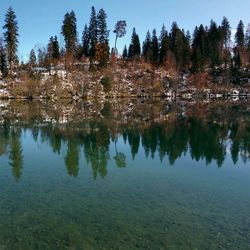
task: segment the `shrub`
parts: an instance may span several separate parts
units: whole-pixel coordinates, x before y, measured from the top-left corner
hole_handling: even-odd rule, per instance
[[[106,76],[107,77],[102,77],[100,82],[104,88],[105,93],[106,92],[108,92],[112,89],[111,88],[112,83],[110,78]]]

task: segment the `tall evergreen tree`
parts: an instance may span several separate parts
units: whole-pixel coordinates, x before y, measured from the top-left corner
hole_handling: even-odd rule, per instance
[[[221,30],[213,20],[211,20],[210,26],[208,32],[208,38],[209,54],[210,62],[212,67],[217,66],[219,66],[221,63],[221,46],[222,48],[224,38],[222,33]]]
[[[163,27],[162,26],[159,42],[160,40],[160,47],[159,56],[160,64],[162,65],[166,62],[167,56],[169,49],[169,38],[168,33],[164,24]]]
[[[18,24],[16,18],[15,12],[13,11],[12,7],[10,7],[7,12],[5,18],[5,24],[3,27],[4,31],[4,41],[6,45],[7,55],[8,66],[9,66],[11,74],[12,74],[14,64],[16,64],[18,60],[17,54],[18,46],[18,35],[19,37],[18,30]]]
[[[224,74],[225,82],[229,82],[230,73],[231,55],[230,45],[231,43],[231,29],[230,24],[227,18],[225,17],[224,16],[221,25],[221,35],[222,43],[221,54],[222,58],[221,58],[224,71]]]
[[[128,49],[128,58],[131,59],[133,58],[133,53],[134,55],[133,50],[133,46],[131,42]]]
[[[54,38],[51,36],[49,40],[49,42],[47,48],[48,55],[47,55],[49,59],[50,65],[52,63],[53,57],[53,46]]]
[[[61,32],[64,37],[65,43],[65,45],[67,52],[74,55],[75,51],[76,53],[77,41],[77,22],[76,17],[74,11],[69,12],[71,13],[66,13],[64,17],[64,19]]]
[[[89,32],[88,25],[86,24],[84,28],[84,30],[82,36],[82,43],[83,55],[86,57],[90,56],[89,55],[89,45],[90,47],[89,41],[90,43]]]
[[[151,53],[152,55],[151,44],[151,36],[150,31],[147,31],[146,37],[144,42],[143,43],[142,55],[145,61],[148,62],[149,62],[152,56]]]
[[[155,28],[152,33],[151,49],[152,50],[151,63],[155,65],[157,65],[159,61],[159,44],[157,35],[156,30]]]
[[[38,54],[37,58],[38,64],[40,67],[44,67],[46,63],[46,50],[43,48],[39,48],[38,50]]]
[[[141,54],[141,49],[140,40],[138,34],[137,35],[136,31],[134,27],[133,30],[131,40],[130,47],[129,45],[128,57],[131,58],[139,57]]]
[[[183,36],[183,40],[182,55],[182,68],[186,70],[187,69],[189,68],[191,55],[191,50],[190,46],[191,40],[190,32],[188,31],[187,30],[186,35]],[[184,32],[183,33],[184,35]]]
[[[227,18],[225,17],[223,17],[223,20],[221,24],[221,29],[223,44],[224,48],[226,48],[226,49],[230,46],[231,36],[231,29],[230,24]]]
[[[125,61],[128,57],[128,52],[126,44],[124,47],[122,56],[124,60],[125,58]]]
[[[97,16],[97,33],[98,43],[103,44],[107,44],[109,41],[109,30],[107,28],[107,15],[104,10],[105,9],[100,9]]]
[[[98,25],[97,21],[96,12],[95,8],[92,6],[90,19],[89,26],[89,39],[90,43],[89,54],[91,62],[92,63],[95,57],[95,53],[96,45],[98,41],[98,29],[97,25]]]
[[[60,58],[60,50],[58,40],[56,35],[55,37],[51,37],[48,44],[48,50],[47,48],[48,53],[48,57],[49,61],[50,64],[54,63],[58,63],[57,62]]]
[[[207,55],[206,52],[206,32],[203,25],[200,25],[200,28],[196,27],[194,33],[193,37],[192,50],[192,55],[191,59],[192,63],[192,72],[200,72],[204,71],[206,62]]]
[[[241,19],[240,22],[239,22],[235,36],[235,38],[236,46],[240,48],[244,47],[244,42],[245,38],[244,31],[244,25]]]
[[[175,56],[176,64],[177,69],[180,70],[186,68],[188,63],[187,60],[189,53],[189,42],[185,34],[185,31],[180,29],[175,21],[172,25],[170,36],[170,48],[174,55]]]
[[[55,61],[56,60],[60,59],[60,48],[57,36],[55,36],[53,40],[53,52],[52,57]]]
[[[97,38],[98,42],[96,48],[96,56],[98,61],[101,66],[107,66],[107,65],[109,58],[109,31],[107,28],[107,16],[104,10],[102,9],[99,10],[97,17]]]
[[[37,63],[37,59],[36,54],[33,48],[30,53],[29,60],[29,64],[31,67],[35,67]]]

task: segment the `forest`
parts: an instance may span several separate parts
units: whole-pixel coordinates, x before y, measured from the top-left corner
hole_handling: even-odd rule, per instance
[[[250,23],[246,28],[241,20],[240,20],[233,38],[232,28],[228,19],[224,16],[220,24],[212,20],[208,26],[201,24],[194,27],[193,33],[186,31],[173,22],[169,32],[164,24],[160,31],[147,31],[143,43],[136,30],[135,26],[132,31],[131,42],[124,47],[123,51],[118,51],[117,46],[119,39],[127,34],[127,20],[118,20],[111,31],[107,24],[107,15],[104,9],[97,10],[92,6],[88,24],[82,25],[81,33],[77,29],[77,18],[73,10],[65,14],[61,28],[61,34],[64,39],[64,45],[60,44],[57,36],[53,35],[48,39],[48,44],[43,47],[34,47],[30,52],[29,60],[23,63],[18,56],[19,35],[18,19],[14,11],[10,6],[5,16],[4,31],[0,39],[0,70],[3,79],[13,79],[19,77],[24,72],[33,77],[47,70],[51,76],[51,70],[63,70],[67,72],[86,72],[86,67],[89,72],[102,72],[111,71],[115,68],[125,68],[142,66],[145,72],[165,71],[169,77],[188,75],[191,81],[198,81],[201,85],[208,80],[219,85],[231,84],[239,86],[246,86],[249,82],[250,56]],[[110,32],[114,32],[116,38],[114,47],[109,42]],[[108,86],[110,79],[106,78],[99,79],[105,89],[105,79]]]

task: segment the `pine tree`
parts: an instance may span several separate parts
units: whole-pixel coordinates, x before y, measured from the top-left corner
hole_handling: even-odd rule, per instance
[[[161,32],[159,42],[160,40],[160,47],[159,56],[160,64],[162,65],[166,62],[167,56],[169,49],[169,38],[168,33],[165,27],[165,25],[163,25]]]
[[[185,69],[188,65],[189,56],[190,52],[189,38],[187,36],[186,38],[185,31],[180,29],[175,21],[172,25],[170,36],[170,49],[172,52],[175,58],[176,64],[176,69],[180,70]]]
[[[230,24],[227,18],[225,17],[224,16],[221,25],[221,29],[222,46],[221,51],[223,68],[224,70],[224,74],[225,82],[228,82],[229,80],[230,74],[229,70],[231,61],[231,54],[230,50],[231,36],[231,29]]]
[[[221,24],[221,29],[223,44],[224,48],[226,48],[226,49],[230,46],[231,36],[231,29],[230,24],[227,18],[225,17],[223,17],[223,20]]]
[[[107,16],[104,10],[102,9],[101,8],[97,16],[97,44],[95,50],[96,55],[96,59],[99,61],[99,65],[102,66],[107,66],[107,65],[109,58],[109,32],[107,28]]]
[[[94,7],[92,7],[91,12],[89,27],[89,39],[90,43],[89,54],[91,63],[93,63],[93,61],[95,57],[95,53],[96,45],[98,41],[97,38],[98,34],[97,23],[96,11]]]
[[[133,54],[134,54],[133,50],[133,46],[132,43],[130,43],[128,51],[128,58],[131,59],[133,58]]]
[[[181,45],[182,47],[181,41],[181,37],[180,30],[177,23],[175,22],[174,21],[171,28],[170,37],[170,48],[175,58],[176,63],[176,67],[179,68],[179,66],[181,59]]]
[[[56,64],[60,58],[60,50],[58,40],[56,35],[55,37],[51,37],[49,41],[47,50],[48,52],[48,56],[47,54],[49,62],[50,66],[52,64]]]
[[[36,54],[33,48],[30,53],[29,60],[29,64],[32,68],[36,66],[37,62]]]
[[[209,56],[210,62],[212,67],[219,66],[220,66],[221,62],[221,48],[224,41],[224,38],[220,28],[217,25],[212,19],[210,25],[208,32],[208,40],[209,52]]]
[[[136,32],[135,28],[133,28],[132,36],[131,38],[131,42],[129,48],[128,57],[132,59],[133,58],[137,58],[141,55],[141,51],[140,40],[138,34]]]
[[[124,47],[122,56],[124,60],[125,58],[125,61],[128,57],[128,52],[126,44]]]
[[[46,53],[45,49],[41,48],[38,49],[38,54],[37,58],[38,64],[40,67],[44,67],[46,63],[45,60],[46,62]]]
[[[152,33],[151,49],[152,50],[151,63],[155,65],[157,65],[159,61],[159,46],[157,34],[155,28]]]
[[[4,41],[6,45],[7,55],[8,66],[9,66],[11,74],[12,74],[13,68],[13,66],[17,63],[18,59],[17,55],[18,45],[18,35],[19,37],[18,30],[18,24],[16,18],[15,12],[13,11],[12,7],[10,7],[7,12],[5,18],[5,24],[3,27],[4,31],[5,29],[4,36]]]
[[[146,37],[144,43],[143,41],[143,46],[142,55],[145,61],[145,62],[149,62],[152,56],[151,43],[151,36],[150,31],[147,31]]]
[[[206,60],[207,56],[206,49],[206,32],[203,25],[200,25],[200,28],[196,27],[194,33],[193,37],[192,50],[193,52],[191,58],[192,63],[192,67],[191,69],[193,73],[198,72],[203,72],[205,68]]]
[[[57,36],[55,36],[53,40],[53,51],[52,58],[55,60],[59,60],[60,58],[60,48]]]
[[[172,52],[173,50],[173,53],[176,49],[176,42],[179,31],[179,28],[177,23],[175,22],[174,21],[171,28],[170,37],[170,48]]]
[[[76,17],[74,11],[69,12],[71,13],[66,13],[64,17],[64,19],[61,32],[64,37],[65,43],[65,45],[67,52],[73,55],[76,51],[77,43],[77,22]]]
[[[138,56],[138,58],[141,54],[141,48],[139,36],[137,33],[134,39],[134,52],[135,56]]]
[[[54,38],[51,36],[49,40],[49,42],[47,48],[48,56],[50,64],[52,64],[53,58],[53,46]]]
[[[89,30],[87,24],[86,24],[84,28],[84,30],[82,36],[82,45],[83,55],[86,57],[90,56],[89,55],[89,41],[90,43],[89,34]]]
[[[115,50],[117,54],[117,42],[118,38],[120,38],[124,36],[125,36],[126,32],[126,29],[127,25],[125,20],[121,21],[123,20],[121,20],[117,22],[115,28],[113,32],[116,34],[115,45]]]
[[[190,32],[188,30],[186,33],[186,36],[183,37],[183,41],[182,54],[182,68],[186,70],[187,69],[189,68],[191,54],[191,50],[190,46],[191,40]]]
[[[240,48],[244,47],[244,42],[245,38],[244,33],[244,25],[241,19],[240,22],[239,22],[235,36],[235,38],[236,46]]]
[[[104,10],[102,9],[99,10],[97,17],[97,34],[98,42],[101,44],[105,44],[109,42],[109,30],[107,28],[107,16]]]

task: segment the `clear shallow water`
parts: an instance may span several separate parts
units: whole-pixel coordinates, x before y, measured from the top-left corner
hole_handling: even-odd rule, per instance
[[[106,116],[85,119],[81,118],[81,122],[69,122],[63,123],[49,122],[45,119],[37,119],[37,115],[27,122],[27,115],[23,120],[19,118],[19,122],[9,118],[4,121],[0,130],[0,249],[250,249],[250,166],[249,162],[250,142],[250,124],[247,118],[246,109],[242,108],[244,114],[233,106],[228,116],[222,118],[218,113],[219,108],[215,107],[213,112],[201,119],[195,111],[195,117],[187,112],[185,116],[176,115],[174,120],[170,111],[168,115],[171,119],[154,121],[149,119],[147,124],[141,116],[133,115],[130,123],[117,119],[117,114],[111,110],[105,110]],[[112,118],[119,123],[111,122]]]

